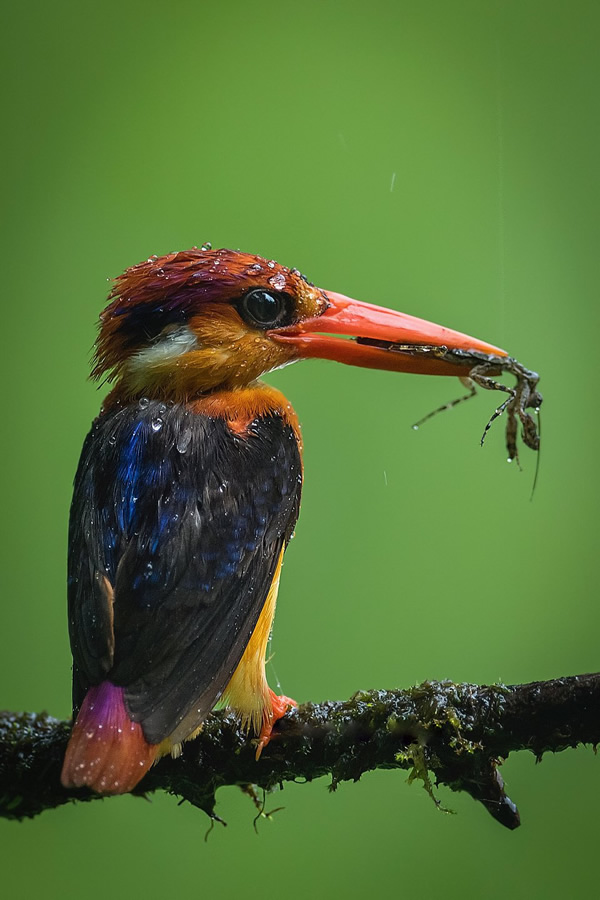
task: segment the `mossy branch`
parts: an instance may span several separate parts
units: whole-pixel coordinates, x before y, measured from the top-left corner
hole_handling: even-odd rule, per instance
[[[600,673],[513,686],[428,682],[404,691],[361,691],[348,700],[304,705],[286,715],[277,725],[272,741],[256,763],[255,748],[232,715],[224,711],[211,715],[198,739],[185,745],[180,759],[163,758],[145,777],[134,793],[141,794],[163,789],[192,803],[214,818],[215,793],[223,785],[256,786],[268,790],[286,781],[331,775],[333,789],[344,780],[358,780],[364,772],[378,768],[411,770],[411,778],[420,778],[433,797],[433,783],[444,784],[456,791],[465,791],[484,805],[496,820],[512,830],[520,824],[518,809],[505,792],[498,766],[512,751],[529,750],[539,758],[547,751],[557,752],[581,743],[600,743]],[[32,816],[71,801],[96,799],[88,790],[65,790],[60,784],[59,775],[71,724],[42,714],[0,712],[0,815],[14,820]]]

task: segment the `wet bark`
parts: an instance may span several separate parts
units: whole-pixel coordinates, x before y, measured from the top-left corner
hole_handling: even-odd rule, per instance
[[[161,759],[133,791],[139,795],[161,789],[187,800],[215,819],[215,793],[224,785],[256,786],[267,791],[286,781],[330,775],[332,790],[342,781],[358,780],[363,773],[374,769],[409,769],[413,778],[420,778],[435,801],[435,784],[445,784],[455,791],[465,791],[483,804],[497,821],[512,830],[520,824],[518,809],[505,792],[498,765],[513,752],[527,749],[539,758],[546,752],[557,752],[582,744],[600,743],[600,673],[513,686],[427,682],[407,690],[359,692],[348,700],[304,705],[286,715],[277,725],[271,742],[256,762],[254,745],[232,714],[224,711],[211,714],[199,738],[185,745],[182,757]],[[71,724],[43,714],[2,712],[0,716],[0,816],[11,819],[23,819],[72,801],[89,801],[98,797],[87,790],[65,790],[58,779]]]

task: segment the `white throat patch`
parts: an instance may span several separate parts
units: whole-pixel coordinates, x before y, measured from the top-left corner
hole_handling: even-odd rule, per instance
[[[177,358],[194,349],[198,348],[199,344],[196,336],[186,324],[173,328],[165,329],[154,343],[134,354],[128,362],[128,368],[133,373],[139,373],[160,364]]]

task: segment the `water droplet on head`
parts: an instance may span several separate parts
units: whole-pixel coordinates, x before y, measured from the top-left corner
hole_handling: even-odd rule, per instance
[[[256,263],[251,266],[251,269],[258,272],[258,271],[262,271],[262,266],[258,263]]]
[[[149,403],[150,402],[148,398],[145,397],[141,397],[139,401],[138,405],[140,409],[145,409],[148,407]]]
[[[281,273],[279,273],[269,278],[269,284],[277,290],[280,291],[284,289],[286,285],[286,277]]]
[[[275,261],[271,260],[267,262],[267,264],[269,268],[274,268],[275,266]]]
[[[201,250],[204,251],[209,251],[213,248],[211,242],[207,241],[201,245]]]
[[[162,418],[158,417],[156,417],[156,418],[152,420],[151,425],[153,432],[157,432],[162,428],[163,422]]]

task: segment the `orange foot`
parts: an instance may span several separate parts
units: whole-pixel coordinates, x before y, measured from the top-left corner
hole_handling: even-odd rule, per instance
[[[258,746],[256,752],[256,760],[258,760],[263,750],[267,745],[271,738],[273,728],[276,722],[285,715],[290,708],[294,708],[298,706],[296,701],[284,695],[277,696],[270,688],[269,691],[272,707],[272,712],[265,712],[262,728],[259,737]]]

